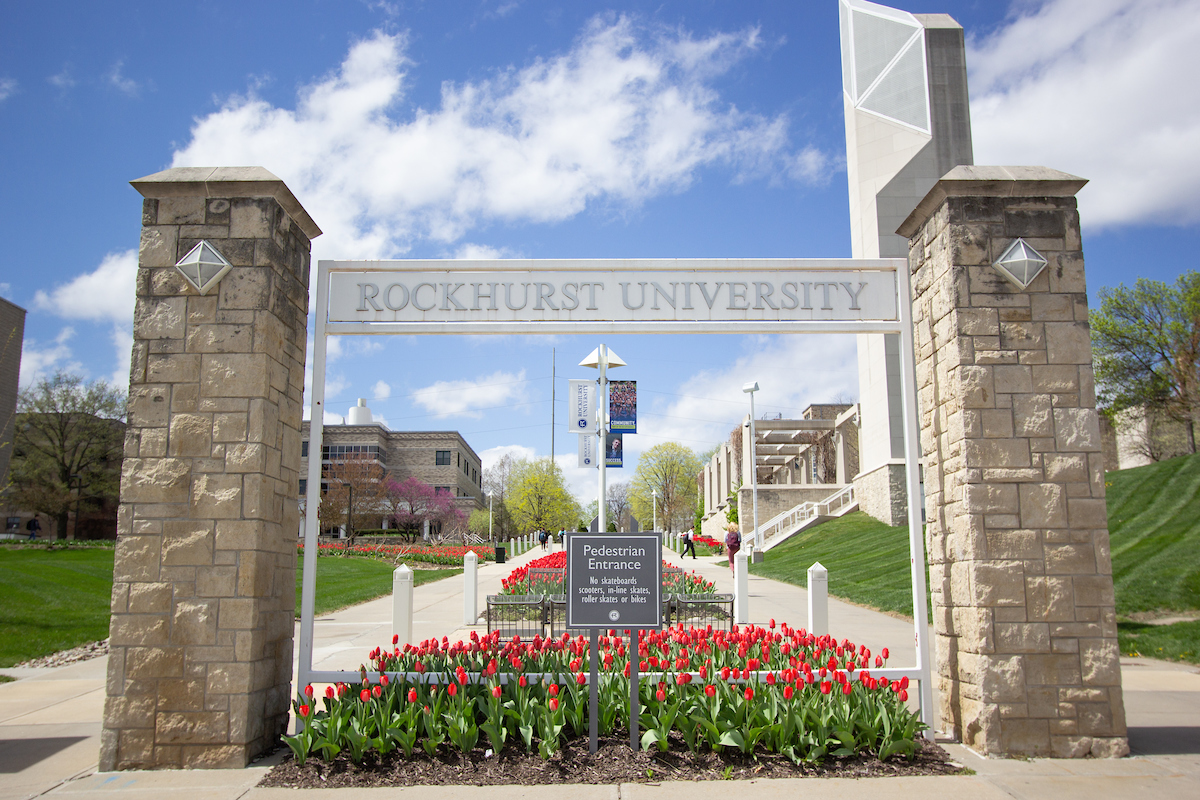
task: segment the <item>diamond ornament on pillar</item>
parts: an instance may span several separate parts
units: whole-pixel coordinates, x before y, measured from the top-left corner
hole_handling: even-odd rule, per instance
[[[185,255],[175,266],[191,286],[201,295],[206,295],[232,268],[231,264],[212,244],[202,240]]]
[[[1021,238],[1017,238],[1010,245],[1003,254],[994,264],[993,267],[1023,292],[1044,269],[1048,263],[1047,259]]]

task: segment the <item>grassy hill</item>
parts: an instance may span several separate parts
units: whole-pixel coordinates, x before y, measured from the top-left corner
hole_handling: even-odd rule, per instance
[[[1121,648],[1123,653],[1200,663],[1200,621],[1183,621],[1168,625],[1148,624],[1156,618],[1200,614],[1200,454],[1108,474],[1106,479],[1111,548]],[[751,568],[752,573],[805,587],[807,568],[817,560],[829,569],[829,590],[832,595],[885,611],[911,616],[907,527],[889,527],[858,511],[803,532],[767,553],[764,562]]]

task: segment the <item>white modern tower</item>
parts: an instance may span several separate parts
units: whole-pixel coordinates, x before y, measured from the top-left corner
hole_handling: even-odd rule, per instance
[[[862,0],[839,0],[852,250],[853,258],[908,257],[908,241],[894,232],[939,179],[955,166],[973,164],[963,29],[946,14],[913,14]],[[856,482],[862,508],[873,516],[897,526],[905,520],[902,410],[899,381],[899,344],[897,335],[866,334],[858,336],[861,415],[860,440],[860,472]]]

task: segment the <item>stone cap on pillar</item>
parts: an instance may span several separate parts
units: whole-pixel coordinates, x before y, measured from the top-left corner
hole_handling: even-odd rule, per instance
[[[310,240],[322,234],[321,230],[282,180],[263,167],[250,166],[246,167],[185,167],[169,169],[131,181],[131,185],[145,197],[153,199],[177,197],[273,197]]]
[[[910,239],[948,197],[976,196],[997,197],[1073,197],[1088,181],[1083,178],[1050,168],[1038,166],[981,166],[961,165],[952,169],[938,181],[895,232]]]

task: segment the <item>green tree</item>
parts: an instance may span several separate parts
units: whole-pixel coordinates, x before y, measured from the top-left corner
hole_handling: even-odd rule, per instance
[[[1140,277],[1132,289],[1121,286],[1100,289],[1101,307],[1090,315],[1099,405],[1109,414],[1139,407],[1148,412],[1160,411],[1185,425],[1188,452],[1195,453],[1195,422],[1200,405],[1200,274],[1193,270],[1179,276],[1174,286]]]
[[[657,491],[658,522],[661,528],[668,531],[680,531],[690,526],[698,493],[697,474],[702,467],[699,457],[690,448],[675,442],[665,442],[649,449],[640,456],[630,489],[630,503],[636,517],[649,527],[653,520],[654,503],[653,493]]]
[[[513,462],[505,504],[518,530],[524,533],[542,528],[554,534],[561,529],[573,527],[580,514],[579,505],[567,489],[561,469],[548,458],[528,460],[518,460]]]
[[[492,497],[493,523],[494,536],[498,540],[508,540],[516,534],[513,521],[505,502],[511,481],[513,467],[516,461],[511,454],[505,454],[495,463],[483,471],[482,487],[486,495],[490,493]]]
[[[49,378],[44,378],[18,395],[13,454],[10,471],[14,504],[49,516],[55,520],[54,538],[66,538],[75,532],[67,527],[70,513],[78,505],[80,512],[117,500],[124,438],[125,395],[102,381],[86,383],[78,376],[60,372]]]

